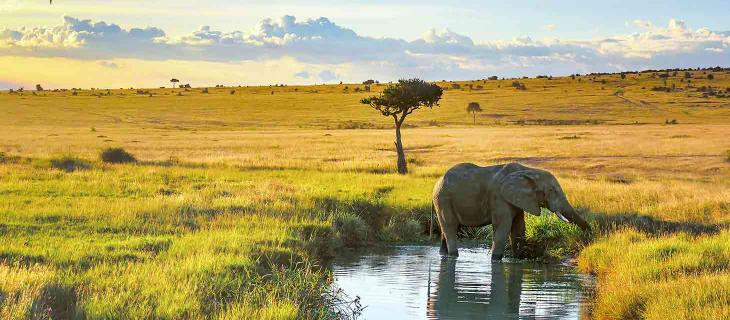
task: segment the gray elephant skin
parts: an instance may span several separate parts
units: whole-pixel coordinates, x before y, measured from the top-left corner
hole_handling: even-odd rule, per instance
[[[433,205],[442,234],[441,252],[458,257],[457,233],[460,226],[482,226],[493,224],[493,233],[492,260],[502,260],[508,235],[515,258],[522,258],[525,242],[525,229],[524,212],[539,216],[542,207],[555,213],[563,220],[575,224],[584,230],[590,230],[589,224],[576,211],[568,201],[556,178],[550,172],[524,166],[518,163],[482,167],[469,163],[462,163],[452,167],[436,182],[433,193]]]

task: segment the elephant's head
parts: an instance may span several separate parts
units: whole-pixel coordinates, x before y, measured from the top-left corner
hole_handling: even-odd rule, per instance
[[[500,182],[501,186],[499,191],[504,198],[510,203],[534,215],[540,215],[540,208],[546,208],[555,213],[563,220],[574,223],[584,230],[590,229],[588,224],[576,211],[568,201],[556,178],[548,172],[543,170],[521,167],[520,169],[503,176]]]

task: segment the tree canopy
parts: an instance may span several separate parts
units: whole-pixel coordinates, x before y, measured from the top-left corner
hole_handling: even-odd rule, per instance
[[[482,112],[483,111],[481,108],[480,104],[477,102],[470,102],[467,106],[466,111],[470,113],[478,112]]]
[[[431,108],[437,105],[443,93],[443,89],[437,85],[426,82],[420,79],[400,79],[398,83],[387,87],[380,95],[362,99],[361,103],[369,105],[384,116],[393,116],[396,120],[396,125],[400,127],[406,116],[423,107]]]

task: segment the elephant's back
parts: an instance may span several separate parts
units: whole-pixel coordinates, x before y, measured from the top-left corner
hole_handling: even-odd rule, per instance
[[[434,197],[441,196],[445,193],[449,193],[457,191],[460,189],[467,188],[472,189],[475,183],[479,184],[480,169],[483,167],[470,163],[460,163],[448,169],[445,173],[437,182],[434,188]]]

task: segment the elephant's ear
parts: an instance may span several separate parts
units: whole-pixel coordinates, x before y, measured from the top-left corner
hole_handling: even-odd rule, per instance
[[[501,181],[500,193],[510,203],[534,215],[540,216],[540,210],[537,186],[532,176],[527,171],[516,171],[505,176]]]

